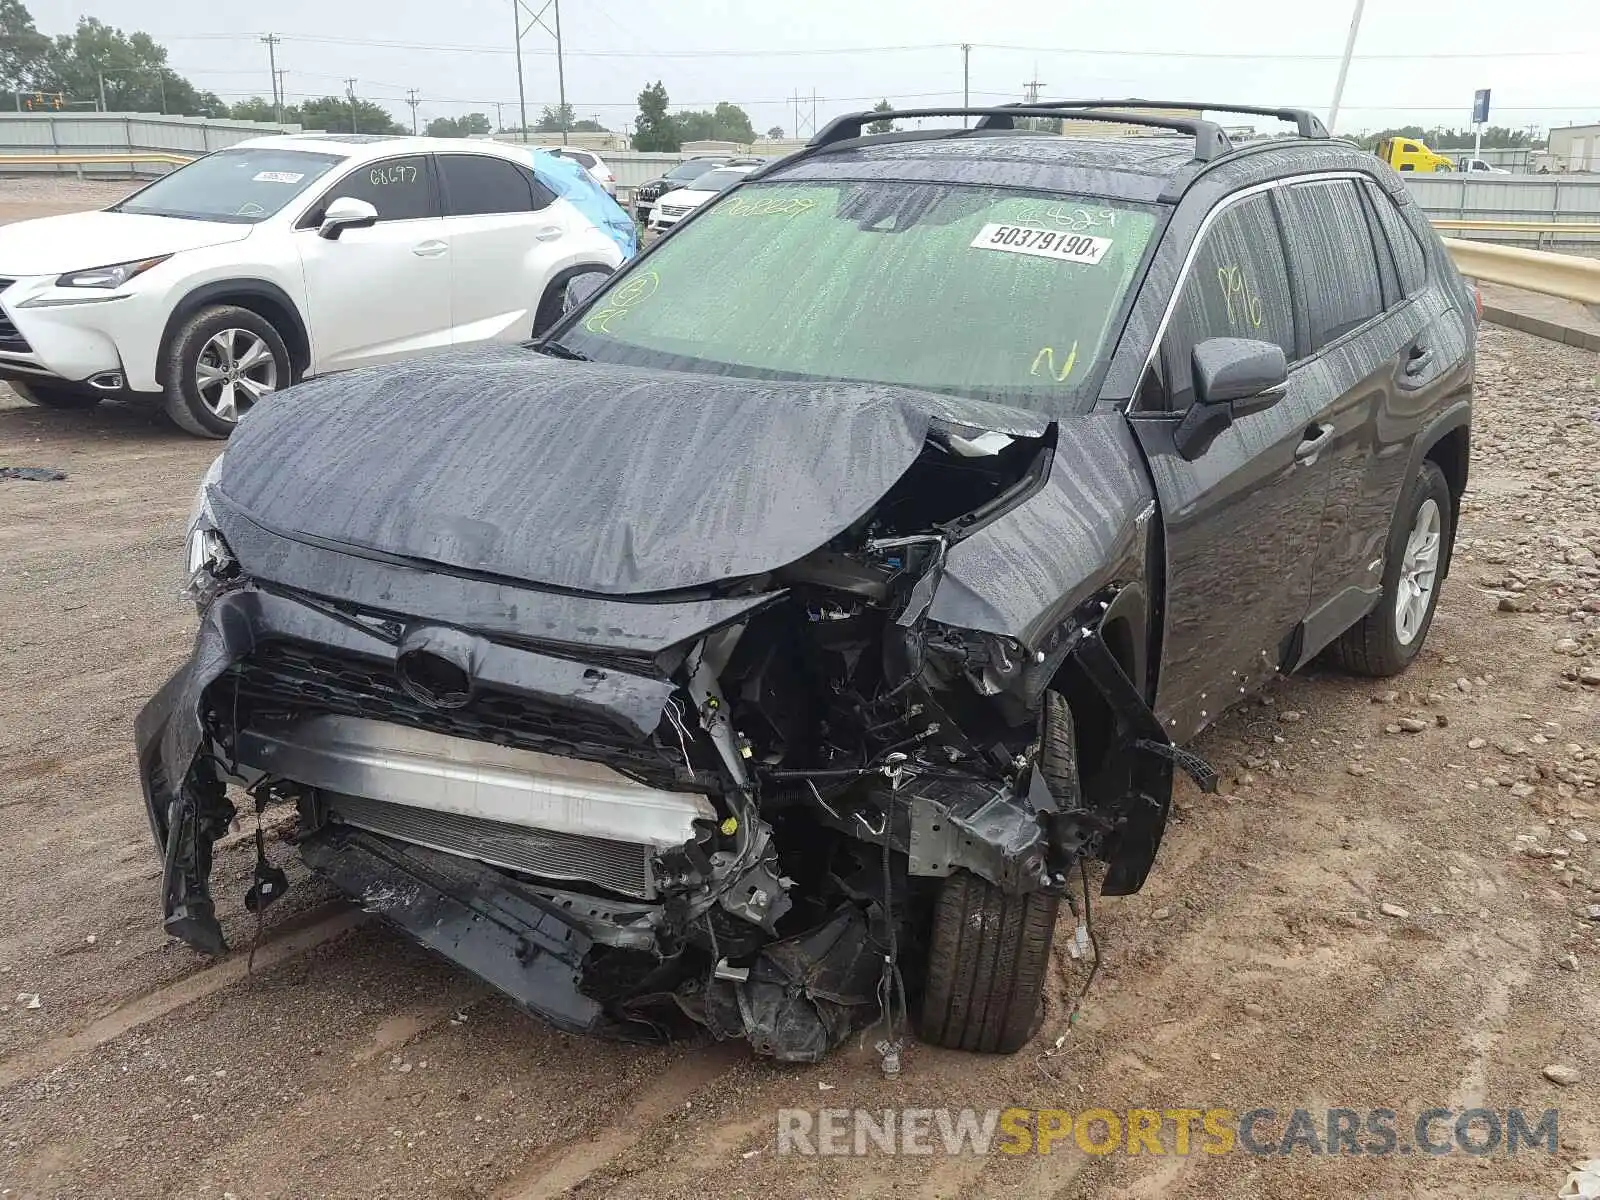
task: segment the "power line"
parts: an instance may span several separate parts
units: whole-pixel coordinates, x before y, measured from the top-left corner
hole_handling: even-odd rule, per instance
[[[612,58],[686,59],[724,57],[822,56],[960,50],[960,43],[914,44],[808,48],[709,48],[693,50],[613,50],[562,48],[565,56]],[[1342,55],[1224,51],[1167,51],[1161,50],[1046,46],[993,43],[969,43],[973,48],[1050,55],[1232,61],[1340,62]],[[1530,58],[1593,57],[1600,49],[1556,49],[1356,54],[1351,61],[1482,60]],[[479,45],[457,45],[310,34],[279,35],[282,41],[438,52],[504,55],[517,53],[514,48]],[[159,38],[163,41],[251,39],[259,35],[244,33],[218,33],[214,34],[175,34]],[[554,57],[556,50],[529,50],[524,53]]]

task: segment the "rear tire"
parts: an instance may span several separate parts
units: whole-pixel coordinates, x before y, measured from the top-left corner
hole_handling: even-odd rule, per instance
[[[1366,677],[1388,677],[1402,672],[1420,652],[1435,613],[1444,569],[1449,562],[1454,533],[1452,496],[1441,469],[1427,459],[1402,495],[1395,514],[1387,547],[1381,599],[1373,610],[1338,638],[1329,648],[1329,659],[1346,670]],[[1434,530],[1429,551],[1429,529]]]
[[[1034,1036],[1043,1018],[1042,996],[1060,901],[1059,894],[1042,892],[1010,896],[990,882],[960,870],[944,880],[935,905],[919,1030],[924,1041],[950,1048],[991,1053],[1016,1053]],[[1060,808],[1078,807],[1080,790],[1072,716],[1065,697],[1047,691],[1041,721],[1039,768]]]
[[[165,383],[165,413],[179,428],[197,437],[227,438],[241,419],[258,400],[293,382],[293,362],[283,338],[271,323],[250,309],[227,305],[215,305],[198,310],[178,331],[162,357],[161,376]]]
[[[35,406],[64,411],[86,411],[97,406],[103,398],[93,393],[79,391],[67,385],[60,385],[43,382],[30,382],[10,381],[9,386],[20,398]]]

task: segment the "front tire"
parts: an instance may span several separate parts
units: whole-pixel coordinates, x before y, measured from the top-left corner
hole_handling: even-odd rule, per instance
[[[1452,496],[1441,469],[1426,459],[1397,506],[1387,548],[1381,598],[1375,609],[1336,640],[1329,649],[1332,660],[1354,674],[1385,678],[1402,672],[1420,652],[1435,613],[1443,570],[1449,559],[1454,533]]]
[[[95,407],[100,403],[101,397],[91,392],[80,391],[67,386],[41,382],[29,382],[11,381],[8,386],[24,401],[37,406],[62,411],[86,411]]]
[[[1043,1019],[1043,990],[1060,902],[1059,894],[1042,892],[1010,896],[991,883],[963,870],[945,878],[935,905],[919,1030],[924,1041],[949,1048],[992,1053],[1016,1053],[1033,1037]],[[1079,804],[1079,782],[1072,714],[1065,698],[1052,690],[1045,695],[1038,767],[1061,809],[1074,808]]]
[[[611,274],[609,270],[598,268],[579,271],[547,289],[537,308],[532,333],[533,338],[540,338],[556,325],[564,316],[581,302],[569,295],[569,290],[578,281],[591,277],[603,279]]]
[[[266,396],[292,382],[293,362],[282,336],[269,321],[251,310],[231,305],[217,305],[201,309],[180,328],[162,359],[162,377],[165,382],[165,413],[183,430],[198,437],[227,438],[250,408]]]

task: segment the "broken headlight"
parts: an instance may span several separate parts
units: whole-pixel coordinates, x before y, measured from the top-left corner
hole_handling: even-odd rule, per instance
[[[219,454],[207,470],[196,493],[186,531],[186,555],[187,579],[184,591],[202,611],[211,602],[220,583],[237,571],[235,559],[216,523],[209,497],[210,488],[220,476],[224,456]]]

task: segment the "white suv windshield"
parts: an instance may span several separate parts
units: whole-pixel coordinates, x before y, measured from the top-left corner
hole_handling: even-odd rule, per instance
[[[342,160],[341,156],[273,148],[250,148],[218,151],[169,174],[114,207],[115,212],[237,223],[256,223],[276,213]]]
[[[1017,402],[1051,411],[1067,407],[1070,394],[1091,380],[1111,346],[1129,289],[1157,223],[1154,210],[1125,203],[982,186],[844,181],[750,184],[721,198],[672,234],[595,302],[558,341],[592,359],[684,370],[769,377],[872,381]]]

